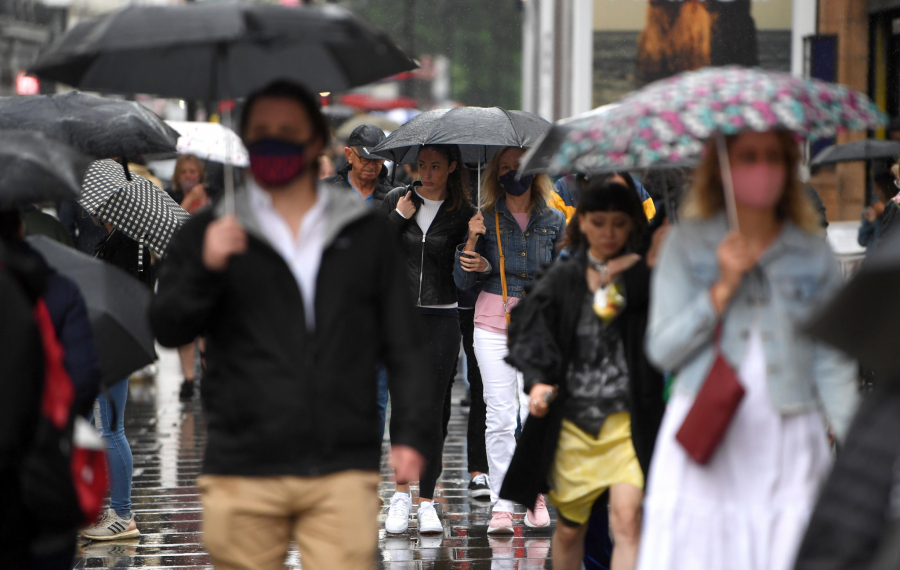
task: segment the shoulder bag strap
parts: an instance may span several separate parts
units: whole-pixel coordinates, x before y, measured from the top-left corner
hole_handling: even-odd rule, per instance
[[[507,308],[508,297],[505,264],[505,259],[502,247],[499,223],[499,214],[495,209],[495,228],[497,240],[497,245],[500,258],[500,265],[499,270],[501,278],[503,306],[507,325],[508,327],[510,323],[510,314]]]

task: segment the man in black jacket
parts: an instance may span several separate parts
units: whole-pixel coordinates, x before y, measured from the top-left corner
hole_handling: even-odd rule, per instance
[[[209,433],[200,486],[204,510],[204,542],[216,569],[281,569],[291,540],[297,541],[305,570],[373,569],[378,535],[380,442],[376,404],[376,362],[383,361],[389,373],[393,409],[392,460],[399,480],[417,480],[422,467],[423,435],[429,420],[419,403],[430,397],[417,335],[417,326],[396,245],[382,217],[352,194],[317,184],[317,161],[328,140],[328,128],[313,96],[292,84],[276,83],[247,98],[240,130],[249,151],[252,175],[235,195],[233,215],[221,206],[196,215],[177,233],[159,273],[159,292],[151,307],[151,325],[161,345],[178,347],[203,334],[207,339],[207,374],[202,393]],[[360,344],[359,338],[380,340]]]
[[[382,130],[375,125],[365,124],[356,128],[351,134],[344,150],[348,163],[334,175],[326,179],[326,182],[337,187],[355,191],[362,200],[379,209],[386,195],[392,190],[392,186],[388,180],[388,172],[384,164],[384,158],[369,152],[386,138]]]

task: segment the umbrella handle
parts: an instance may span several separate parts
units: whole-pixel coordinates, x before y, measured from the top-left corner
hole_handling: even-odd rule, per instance
[[[127,158],[123,156],[118,159],[123,168],[125,176],[128,182],[131,182],[133,179],[127,164]]]
[[[725,138],[723,134],[720,132],[716,134],[716,142],[718,158],[723,185],[723,193],[725,198],[727,215],[731,231],[739,231],[739,226],[733,184],[732,176]]]
[[[226,215],[233,215],[235,210],[235,195],[233,169],[231,157],[232,151],[231,137],[226,137],[225,149],[226,155],[226,160],[224,166],[224,193],[225,209]],[[226,127],[232,128],[232,114],[230,105],[226,105],[222,118]]]

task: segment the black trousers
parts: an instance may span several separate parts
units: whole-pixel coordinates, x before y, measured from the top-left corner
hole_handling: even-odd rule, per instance
[[[432,380],[438,383],[434,392],[435,401],[421,403],[428,407],[430,416],[433,420],[429,433],[429,451],[425,457],[426,465],[420,478],[420,498],[432,499],[437,480],[442,472],[442,459],[444,439],[443,411],[449,385],[456,373],[455,367],[461,338],[459,322],[456,310],[434,309],[422,309],[420,312],[423,336],[422,341],[426,347],[432,371]]]
[[[459,317],[463,346],[467,359],[467,371],[470,390],[471,406],[468,419],[467,442],[468,470],[472,472],[488,473],[489,471],[486,449],[485,433],[486,429],[486,407],[483,396],[483,383],[473,346],[474,316],[475,310],[459,310]]]

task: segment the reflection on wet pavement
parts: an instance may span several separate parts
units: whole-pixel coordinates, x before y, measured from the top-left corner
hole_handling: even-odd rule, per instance
[[[133,506],[141,538],[109,542],[81,541],[75,568],[137,568],[182,569],[212,568],[201,541],[201,510],[196,481],[200,468],[206,435],[199,399],[186,405],[177,401],[181,378],[177,352],[158,349],[161,358],[156,378],[131,382],[126,412],[126,432],[134,457]],[[515,536],[488,538],[486,531],[490,516],[489,503],[468,498],[465,446],[466,417],[458,405],[454,405],[444,456],[444,471],[436,491],[439,513],[443,510],[444,536],[419,536],[415,527],[415,516],[411,517],[409,531],[402,535],[387,535],[381,529],[377,568],[387,570],[518,570],[552,568],[549,560],[551,529],[531,529],[523,525],[524,508],[515,514]],[[391,471],[383,464],[381,494],[387,506],[394,489]],[[291,549],[285,568],[296,569],[302,567],[296,547]],[[453,396],[456,403],[462,395],[460,390]],[[386,507],[381,516],[382,525],[387,513]]]

